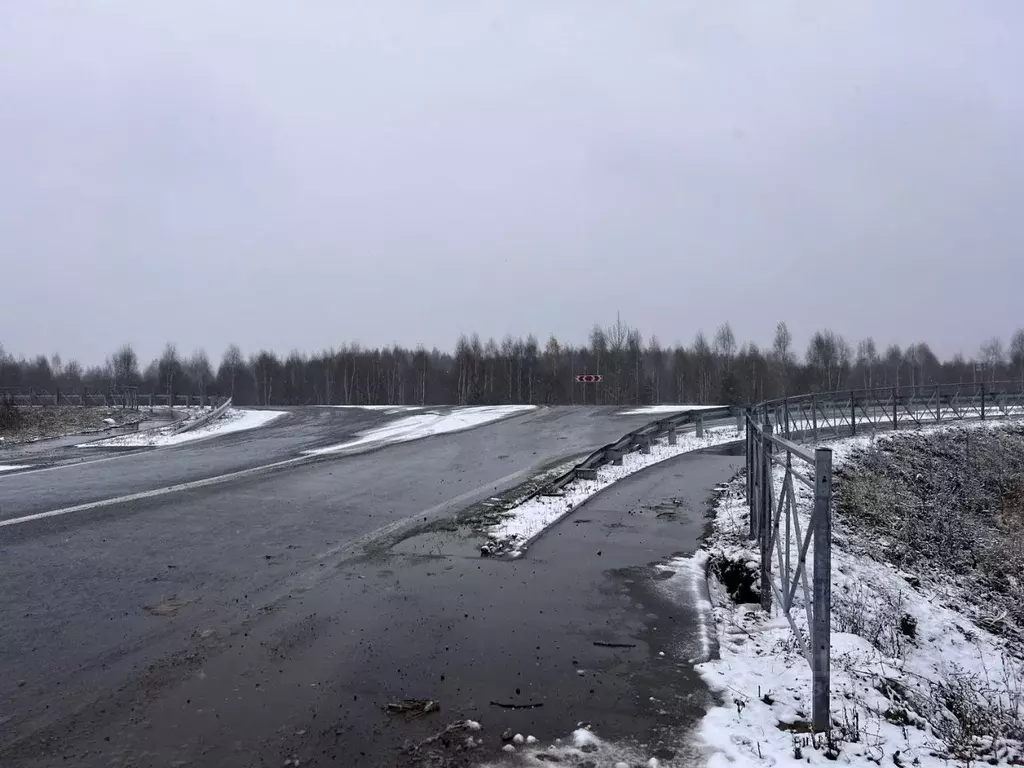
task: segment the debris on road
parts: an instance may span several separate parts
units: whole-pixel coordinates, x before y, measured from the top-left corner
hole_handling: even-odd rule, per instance
[[[635,648],[637,644],[631,643],[618,643],[610,642],[594,641],[593,645],[598,647],[615,648]]]
[[[422,749],[436,745],[454,751],[476,748],[482,742],[471,734],[481,730],[480,722],[470,720],[463,720],[450,723],[445,728],[429,737],[415,744],[407,745],[404,749],[405,753],[411,755],[419,755]],[[431,765],[438,764],[438,755],[432,753],[431,757],[435,758]]]
[[[146,610],[152,615],[162,617],[170,617],[176,615],[179,610],[192,601],[174,596],[163,602],[153,605],[145,606]]]
[[[543,707],[543,702],[538,702],[522,704],[508,703],[504,703],[493,700],[489,702],[492,706],[496,706],[507,709],[530,709]]]
[[[436,701],[430,700],[408,699],[400,701],[388,703],[382,708],[389,714],[404,714],[409,720],[414,719],[430,713],[440,711],[440,706]]]

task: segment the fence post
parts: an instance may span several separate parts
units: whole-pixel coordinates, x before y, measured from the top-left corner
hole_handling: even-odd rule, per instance
[[[754,486],[754,479],[753,472],[754,464],[752,430],[750,416],[748,411],[746,421],[745,453],[746,459],[746,468],[747,500],[749,515],[749,538],[753,539],[755,535],[755,523],[754,514],[755,506],[753,494]]]
[[[704,424],[702,416],[698,415],[696,418],[696,438],[704,438]]]
[[[789,410],[788,397],[786,397],[783,402],[784,420],[784,432],[786,439],[790,439],[791,432],[790,427],[790,415]]]
[[[817,408],[816,395],[812,394],[811,397],[812,421],[813,438],[816,443],[818,439]]]
[[[830,629],[831,607],[831,506],[832,484],[832,450],[818,447],[815,452],[815,479],[814,502],[812,525],[814,530],[813,585],[813,611],[811,634],[812,676],[812,730],[816,732],[828,731],[831,726],[829,707],[830,687]]]
[[[893,405],[892,410],[893,429],[895,432],[898,428],[898,399],[899,395],[897,386],[892,388]]]
[[[983,381],[981,384],[981,405],[980,414],[981,420],[985,420],[986,416],[985,403],[985,385]]]
[[[764,425],[764,435],[762,439],[761,472],[762,480],[760,498],[759,533],[761,574],[760,585],[760,600],[762,609],[766,612],[770,612],[772,603],[771,543],[772,527],[772,460],[773,446],[771,441],[772,425],[770,421]]]
[[[856,411],[854,391],[850,391],[850,398],[851,402],[850,406],[851,434],[854,435],[856,434]]]

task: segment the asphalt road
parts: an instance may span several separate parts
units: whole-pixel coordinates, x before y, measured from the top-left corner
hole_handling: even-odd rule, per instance
[[[339,747],[364,753],[356,763],[391,764],[398,736],[376,706],[434,669],[448,630],[447,649],[475,647],[483,669],[494,665],[482,652],[525,614],[550,617],[532,630],[554,638],[565,630],[565,590],[600,583],[609,559],[592,568],[564,567],[565,556],[554,573],[539,569],[545,538],[521,564],[482,560],[463,548],[447,554],[416,548],[418,529],[525,479],[541,467],[608,442],[648,420],[600,408],[551,408],[470,430],[350,456],[323,458],[222,483],[0,528],[0,703],[0,764],[49,765],[61,758],[79,765],[281,764],[283,750],[303,748],[322,757]],[[339,442],[385,417],[378,412],[304,408],[256,432],[0,478],[0,512],[6,519],[266,465],[302,454],[301,450]],[[349,723],[294,746],[286,739],[284,711],[305,722],[320,712],[328,689],[353,695]],[[542,601],[532,611],[514,606],[526,599]],[[476,669],[460,672],[466,691]],[[473,613],[487,619],[466,624]],[[693,530],[682,536],[693,547]]]

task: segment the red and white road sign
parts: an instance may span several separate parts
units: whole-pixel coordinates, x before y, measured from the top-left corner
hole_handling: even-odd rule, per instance
[[[599,383],[602,379],[601,375],[597,374],[582,374],[574,376],[576,381],[582,383]]]

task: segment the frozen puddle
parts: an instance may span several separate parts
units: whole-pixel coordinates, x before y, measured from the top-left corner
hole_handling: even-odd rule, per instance
[[[401,418],[380,427],[360,433],[357,439],[348,442],[306,451],[305,455],[316,455],[329,454],[356,448],[411,441],[437,435],[461,431],[536,409],[534,405],[459,407],[445,412],[430,410]]]

